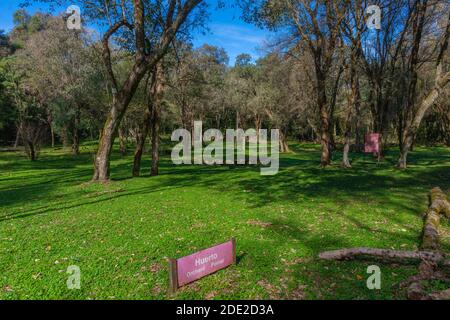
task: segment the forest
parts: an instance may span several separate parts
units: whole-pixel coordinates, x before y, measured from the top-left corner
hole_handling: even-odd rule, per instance
[[[109,159],[114,138],[119,137],[121,153],[135,152],[133,175],[139,175],[141,158],[147,137],[152,141],[153,173],[157,173],[159,137],[180,127],[192,130],[194,120],[200,120],[215,128],[278,128],[281,132],[281,152],[289,152],[288,139],[321,143],[321,164],[325,167],[338,160],[345,167],[350,167],[349,150],[363,151],[365,135],[374,132],[382,134],[383,146],[400,146],[398,167],[407,168],[407,156],[416,144],[433,145],[450,143],[450,116],[448,100],[448,45],[449,29],[448,4],[444,1],[388,1],[384,4],[380,30],[367,28],[364,1],[334,1],[325,5],[289,7],[276,0],[277,5],[270,7],[270,2],[242,1],[243,18],[262,26],[281,30],[279,35],[266,45],[266,54],[255,62],[251,56],[244,53],[231,63],[224,49],[206,44],[194,49],[189,42],[189,31],[204,27],[205,12],[202,1],[187,4],[186,13],[160,11],[157,18],[143,17],[141,34],[134,34],[122,17],[132,16],[133,7],[107,7],[110,16],[97,18],[109,21],[109,27],[102,39],[94,30],[69,30],[64,16],[37,13],[31,16],[23,9],[14,12],[14,29],[8,34],[1,34],[2,121],[0,126],[3,146],[24,146],[31,161],[37,160],[41,146],[61,143],[78,155],[82,139],[100,140],[95,167],[94,180],[109,180]],[[170,36],[158,22],[177,19],[187,20]],[[333,159],[333,150],[344,149],[343,159]],[[126,150],[129,140],[135,143],[135,150]],[[146,34],[154,29],[161,29],[160,33]]]
[[[144,259],[154,259],[151,294],[138,286],[130,293],[121,284],[87,289],[74,298],[166,298],[161,258],[189,252],[168,241],[167,237],[189,248],[204,247],[206,239],[215,244],[236,232],[242,236],[244,252],[256,246],[250,242],[269,233],[276,245],[264,253],[264,263],[244,258],[238,287],[228,288],[225,283],[236,275],[228,274],[192,290],[181,291],[179,298],[229,298],[312,299],[355,298],[344,278],[327,291],[318,283],[334,277],[323,262],[308,260],[327,249],[370,246],[415,250],[429,191],[438,186],[447,191],[450,185],[450,54],[450,4],[445,0],[246,0],[224,1],[186,0],[76,0],[70,1],[24,0],[14,13],[12,30],[0,31],[0,227],[21,241],[2,251],[8,257],[0,265],[34,256],[36,251],[30,247],[18,259],[16,249],[31,236],[49,258],[61,262],[48,247],[58,247],[67,257],[88,255],[85,251],[72,254],[63,247],[69,239],[55,233],[68,229],[83,238],[91,224],[105,243],[126,243],[125,234],[155,237],[153,256]],[[246,166],[177,167],[170,163],[171,134],[180,127],[194,134],[194,123],[202,120],[204,129],[280,130],[281,174],[266,180]],[[254,57],[245,46],[233,62],[225,48],[207,43],[196,47],[192,40],[201,33],[208,33],[211,12],[232,5],[239,20],[271,33]],[[60,275],[49,276],[55,291],[35,290],[30,283],[11,274],[0,282],[0,296],[20,298],[68,298],[74,297],[58,288]],[[297,241],[307,245],[300,250],[311,273],[319,274],[315,280],[308,280],[300,267],[283,275],[267,267],[272,259],[279,259],[277,250],[284,247],[291,256],[282,259],[295,260]],[[140,233],[138,223],[143,202],[155,217],[167,216],[167,210],[177,215]],[[388,299],[405,297],[394,285],[379,295],[359,287],[356,298]],[[389,267],[389,284],[398,282],[397,276],[408,278],[415,269]],[[372,134],[379,134],[379,152],[366,154],[367,138]],[[332,271],[359,272],[357,262],[343,265],[332,261]],[[29,12],[28,7],[36,3],[57,5],[65,9]],[[34,223],[33,230],[50,232],[42,238],[19,230],[27,223]],[[222,211],[223,217],[212,217],[198,208],[198,201],[204,201],[207,209]],[[102,256],[107,252],[92,234],[96,247],[84,249]],[[222,233],[208,231],[212,221],[226,227]],[[328,209],[337,224],[325,223],[318,229]],[[257,291],[249,279],[269,273],[269,280],[259,279]],[[44,273],[29,265],[30,276],[40,279]],[[234,215],[227,220],[230,208],[242,213],[242,220]],[[92,262],[87,276],[94,275],[99,262]],[[448,239],[448,223],[444,220],[441,235]],[[311,236],[296,235],[294,229],[312,232]],[[446,280],[433,291],[449,290]],[[341,226],[349,234],[338,241]],[[129,244],[142,260],[137,244]],[[114,236],[104,234],[109,223]],[[83,211],[75,223],[74,210]],[[448,240],[443,239],[444,253],[448,248]],[[105,218],[110,211],[116,221]],[[192,230],[205,230],[195,237]],[[73,230],[72,222],[84,231]],[[126,266],[117,262],[127,276]],[[71,4],[82,10],[67,9]],[[308,284],[299,286],[298,279]],[[248,235],[244,229],[253,228]]]

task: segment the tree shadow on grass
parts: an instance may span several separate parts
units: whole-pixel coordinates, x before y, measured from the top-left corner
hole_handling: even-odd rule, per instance
[[[69,196],[64,196],[60,202],[23,212],[13,212],[3,216],[2,220],[48,213],[108,201],[127,196],[148,194],[174,188],[199,187],[232,194],[236,200],[244,200],[250,207],[257,208],[278,203],[297,204],[309,199],[315,199],[320,205],[320,201],[331,201],[335,204],[348,205],[373,202],[375,206],[389,203],[393,207],[410,212],[415,215],[420,207],[417,202],[426,203],[421,197],[431,188],[438,185],[446,189],[450,182],[449,165],[425,167],[416,166],[404,172],[393,169],[389,163],[385,163],[380,166],[367,164],[362,157],[355,156],[355,167],[348,170],[337,168],[321,169],[316,162],[317,151],[295,155],[282,155],[280,172],[277,176],[261,177],[258,167],[248,166],[174,166],[167,157],[161,160],[161,176],[151,178],[145,175],[140,179],[148,179],[148,186],[136,188],[127,183],[126,190],[107,196],[102,195],[84,202],[79,199],[87,194],[80,192],[74,192]],[[91,154],[84,154],[78,158],[62,155],[47,157],[37,164],[31,164],[22,160],[14,164],[13,173],[31,170],[36,173],[34,178],[26,178],[23,182],[19,177],[14,185],[0,177],[0,198],[4,207],[27,202],[37,199],[51,198],[54,191],[66,187],[79,185],[88,181],[92,172],[90,165]],[[117,183],[129,181],[132,164],[130,159],[114,154],[112,165],[113,177]],[[444,151],[440,150],[431,154],[427,152],[415,154],[416,161],[423,163],[446,157]],[[143,168],[150,168],[150,163],[147,159],[143,164]],[[42,169],[43,176],[38,175]]]

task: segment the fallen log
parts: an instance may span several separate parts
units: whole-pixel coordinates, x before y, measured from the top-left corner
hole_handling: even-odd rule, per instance
[[[391,263],[398,263],[419,264],[419,274],[411,277],[403,283],[403,286],[408,286],[407,293],[408,299],[413,300],[439,300],[450,299],[450,289],[444,291],[431,294],[427,294],[424,289],[423,284],[425,281],[438,280],[446,282],[450,282],[450,280],[446,274],[450,269],[450,260],[448,255],[439,251],[440,243],[440,236],[439,231],[441,215],[450,218],[450,205],[447,195],[439,188],[434,188],[430,193],[430,204],[424,218],[424,226],[420,251],[406,251],[366,248],[356,248],[344,249],[320,253],[319,258],[325,260],[334,260],[375,259]]]
[[[432,209],[435,211],[444,215],[448,218],[450,218],[450,203],[449,203],[447,195],[439,188],[435,188],[431,191],[430,196],[430,209]],[[450,194],[450,189],[449,192]]]
[[[429,295],[429,298],[432,300],[450,300],[450,289],[447,290],[435,293]]]
[[[421,249],[424,250],[438,250],[440,245],[439,227],[440,225],[441,214],[447,217],[450,217],[450,206],[448,201],[447,196],[440,188],[434,188],[430,194],[430,205],[425,215],[425,221]]]

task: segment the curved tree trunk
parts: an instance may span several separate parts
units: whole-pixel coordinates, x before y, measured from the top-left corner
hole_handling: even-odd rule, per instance
[[[136,65],[131,74],[125,83],[120,93],[114,92],[113,95],[113,99],[111,108],[104,126],[101,132],[98,149],[94,161],[94,170],[93,181],[106,182],[110,180],[110,158],[115,138],[117,137],[119,127],[128,106],[141,80],[144,76],[149,66],[144,63],[141,63]]]
[[[190,14],[202,1],[200,0],[188,0],[182,5],[178,6],[178,2],[174,0],[170,1],[165,19],[166,23],[164,30],[159,38],[158,45],[152,49],[152,53],[147,55],[146,54],[145,15],[146,15],[144,2],[140,0],[133,0],[134,16],[134,23],[131,27],[126,19],[119,21],[107,30],[102,40],[103,48],[102,56],[109,84],[112,89],[113,99],[108,116],[101,134],[97,153],[94,159],[94,170],[93,181],[104,182],[109,181],[110,175],[110,157],[114,141],[116,137],[120,124],[129,104],[137,89],[139,84],[146,73],[154,67],[167,53],[169,47],[179,30]],[[121,87],[119,87],[114,74],[111,59],[111,51],[109,45],[110,38],[123,26],[127,27],[134,30],[136,49],[134,66]]]
[[[403,143],[401,147],[400,154],[398,162],[398,167],[402,169],[407,169],[407,158],[408,154],[411,150],[415,137],[426,112],[435,104],[443,90],[450,80],[450,72],[437,79],[435,87],[422,102],[417,111],[412,122],[405,127],[403,135]]]
[[[120,121],[116,115],[113,113],[108,116],[106,121],[104,129],[101,133],[98,150],[96,156],[94,160],[94,172],[93,181],[97,181],[104,182],[109,181],[110,175],[110,157],[114,140],[117,133],[117,126]]]
[[[446,32],[441,45],[436,65],[436,74],[434,87],[431,91],[422,101],[418,108],[415,110],[415,99],[417,88],[417,68],[419,61],[418,52],[420,48],[423,27],[426,16],[427,7],[426,3],[421,5],[418,15],[415,21],[414,30],[414,43],[410,61],[410,68],[411,78],[408,90],[408,98],[406,108],[407,116],[407,120],[404,126],[402,143],[400,147],[400,154],[397,166],[401,169],[407,169],[407,157],[412,148],[416,134],[427,111],[435,104],[450,80],[450,71],[444,74],[443,70],[444,66],[444,55],[448,48],[448,44],[450,35],[450,14],[448,18]]]

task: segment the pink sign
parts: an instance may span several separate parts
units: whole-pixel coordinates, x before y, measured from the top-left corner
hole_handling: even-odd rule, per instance
[[[365,149],[365,153],[372,153],[376,155],[377,155],[381,152],[380,147],[381,135],[379,134],[370,134],[366,136]]]
[[[178,288],[193,282],[218,271],[228,267],[236,262],[236,243],[234,239],[233,240],[179,259],[177,260],[171,260],[170,264],[171,288],[173,292]]]

